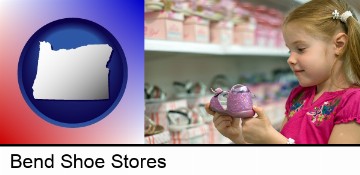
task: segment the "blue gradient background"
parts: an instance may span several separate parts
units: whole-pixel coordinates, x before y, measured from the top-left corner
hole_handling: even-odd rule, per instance
[[[144,105],[143,93],[144,77],[144,21],[143,17],[144,9],[144,0],[139,0],[135,1],[85,0],[0,0],[0,85],[0,143],[10,143],[14,144],[31,143],[101,143],[112,144],[143,143],[144,139],[143,135]],[[22,50],[29,38],[41,27],[51,22],[63,18],[81,18],[90,20],[102,26],[112,33],[120,44],[127,59],[128,71],[128,80],[124,95],[116,108],[106,117],[100,121],[90,126],[79,128],[65,128],[53,125],[45,121],[35,114],[26,103],[21,94],[17,79],[17,69],[20,56]]]

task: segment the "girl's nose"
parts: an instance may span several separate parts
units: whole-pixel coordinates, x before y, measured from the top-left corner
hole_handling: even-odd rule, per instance
[[[294,54],[292,53],[290,53],[290,55],[287,61],[288,64],[291,65],[295,65],[297,62]]]

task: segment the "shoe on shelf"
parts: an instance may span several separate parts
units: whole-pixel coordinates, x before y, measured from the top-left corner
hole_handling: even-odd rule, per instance
[[[201,125],[204,123],[202,118],[196,113],[190,109],[186,108],[178,108],[180,109],[173,110],[169,110],[167,113],[167,117],[169,122],[169,126],[168,127],[170,131],[178,132],[183,130]]]
[[[205,84],[201,82],[195,82],[187,81],[183,82],[175,81],[173,84],[174,87],[176,92],[176,96],[177,98],[181,98],[196,97],[203,96],[206,94],[206,90],[207,88]]]
[[[211,87],[209,88],[220,88],[225,91],[229,90],[228,88],[232,86],[232,84],[230,80],[226,75],[222,74],[217,74],[219,75],[214,76],[209,86]]]
[[[149,136],[153,135],[158,134],[164,131],[164,127],[160,125],[154,124],[156,123],[149,118],[150,117],[145,116],[145,121],[144,134],[145,136]]]
[[[144,96],[146,102],[161,102],[166,100],[166,94],[159,86],[155,85],[151,85],[147,83],[145,83]]]

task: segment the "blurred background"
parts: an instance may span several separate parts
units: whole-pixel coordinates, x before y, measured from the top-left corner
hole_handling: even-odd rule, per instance
[[[214,94],[211,89],[221,88],[228,91],[234,84],[242,84],[248,86],[253,95],[252,99],[254,103],[264,108],[274,127],[279,130],[284,117],[286,99],[292,88],[298,85],[296,78],[292,73],[286,61],[289,55],[282,38],[281,27],[283,19],[290,10],[308,1],[305,0],[155,0],[145,0],[145,90],[145,143],[205,143],[226,144],[232,142],[222,136],[214,127],[211,116],[207,115],[203,106],[208,103]],[[360,2],[355,0],[348,1],[356,11],[360,6]],[[223,102],[226,106],[226,97]]]

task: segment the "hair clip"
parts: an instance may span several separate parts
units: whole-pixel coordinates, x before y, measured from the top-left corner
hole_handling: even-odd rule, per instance
[[[347,17],[353,16],[351,12],[352,11],[346,11],[340,15],[338,11],[336,10],[335,9],[332,13],[333,17],[333,19],[339,19],[344,23],[346,23],[347,19],[349,18]]]
[[[340,15],[339,17],[339,12],[336,10],[335,9],[332,13],[333,17],[333,19],[339,19]]]
[[[351,11],[348,11],[344,12],[342,15],[341,13],[340,20],[345,23],[346,23],[348,17],[352,16],[352,15]]]

